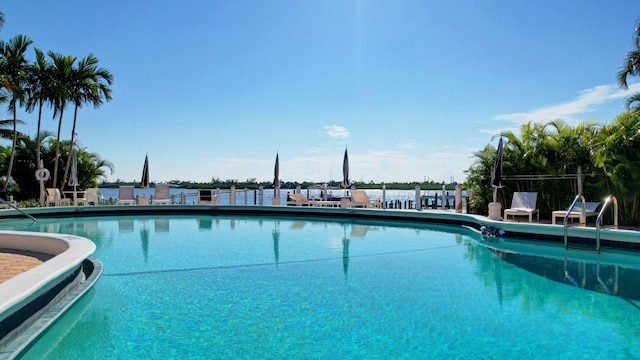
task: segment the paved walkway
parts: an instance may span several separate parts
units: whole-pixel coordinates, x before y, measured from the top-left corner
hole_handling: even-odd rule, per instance
[[[41,264],[52,257],[51,255],[40,253],[24,251],[18,251],[7,249],[0,249],[0,284],[21,273],[29,270]]]

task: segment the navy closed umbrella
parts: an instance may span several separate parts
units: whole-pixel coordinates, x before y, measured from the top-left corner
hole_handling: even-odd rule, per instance
[[[275,162],[274,173],[274,179],[273,184],[274,188],[276,188],[280,187],[279,170],[279,154],[277,154]]]
[[[499,142],[497,150],[495,162],[492,171],[491,179],[491,183],[494,188],[493,202],[497,202],[497,188],[502,187],[502,181],[503,159],[503,140],[501,135]]]
[[[149,179],[149,172],[148,155],[146,155],[142,173],[141,183],[141,187],[145,188],[149,188],[150,184]]]
[[[342,184],[345,189],[351,186],[351,183],[349,179],[349,163],[347,150],[345,147],[345,151],[343,161],[343,179]]]

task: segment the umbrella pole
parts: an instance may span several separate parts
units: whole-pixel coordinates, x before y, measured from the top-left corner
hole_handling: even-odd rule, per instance
[[[488,208],[488,218],[494,220],[502,220],[501,211],[502,208],[501,203],[497,202],[497,190],[498,188],[494,186],[493,198],[493,202],[489,203]]]

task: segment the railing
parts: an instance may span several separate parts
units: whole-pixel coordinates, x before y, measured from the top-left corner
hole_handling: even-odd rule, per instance
[[[34,221],[34,224],[38,222],[37,221],[36,218],[27,213],[20,209],[16,206],[12,204],[12,203],[1,198],[0,197],[0,202],[14,209],[24,215],[24,216],[29,218]]]
[[[596,220],[596,251],[600,254],[600,234],[602,219],[605,212],[609,204],[613,201],[614,207],[614,224],[607,227],[618,229],[618,204],[617,199],[614,195],[609,195],[604,201],[602,208],[599,213]]]
[[[564,230],[564,246],[566,250],[568,247],[568,225],[569,227],[568,221],[569,217],[579,199],[580,200],[582,201],[582,208],[583,214],[585,211],[586,202],[583,195],[578,194],[574,199],[567,212],[565,215],[563,222]],[[581,224],[581,222],[578,223]]]

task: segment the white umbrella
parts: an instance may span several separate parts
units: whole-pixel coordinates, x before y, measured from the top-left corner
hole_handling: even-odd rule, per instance
[[[68,181],[68,185],[73,187],[75,193],[76,189],[76,188],[79,184],[78,180],[77,167],[77,156],[76,152],[73,148],[72,150],[71,157],[70,173],[70,177]]]

